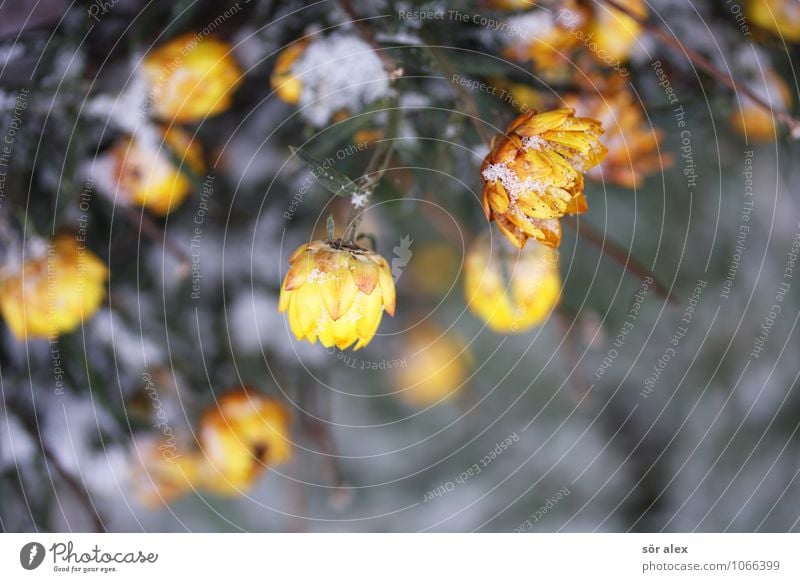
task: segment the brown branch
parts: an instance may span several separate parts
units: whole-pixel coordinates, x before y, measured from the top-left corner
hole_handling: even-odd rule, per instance
[[[682,52],[692,63],[729,88],[736,92],[740,92],[771,115],[775,119],[780,121],[788,127],[793,138],[800,139],[800,121],[791,116],[787,111],[773,108],[770,103],[746,86],[735,80],[731,74],[726,74],[715,66],[712,62],[695,50],[685,46],[676,38],[657,25],[640,16],[621,4],[616,0],[597,0],[624,14],[639,24],[647,31],[677,51]]]
[[[658,295],[669,302],[675,303],[668,289],[659,280],[651,270],[637,261],[630,252],[615,242],[586,221],[579,222],[577,216],[564,216],[561,220],[575,230],[578,236],[586,240],[600,249],[601,254],[607,255],[613,260],[622,266],[625,271],[633,274],[640,278],[648,277],[652,279],[654,288]]]

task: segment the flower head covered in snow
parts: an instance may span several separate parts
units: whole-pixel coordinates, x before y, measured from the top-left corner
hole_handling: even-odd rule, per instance
[[[484,183],[483,206],[487,219],[496,221],[501,230],[511,242],[520,249],[530,237],[556,248],[560,242],[560,228],[557,219],[565,215],[586,212],[587,206],[583,193],[584,183],[582,173],[597,165],[606,154],[606,149],[597,138],[604,132],[599,122],[588,118],[577,118],[572,110],[562,109],[538,114],[531,111],[524,113],[512,122],[505,135],[493,137],[491,150],[481,166],[481,176]]]
[[[339,241],[314,241],[298,248],[289,259],[290,268],[281,288],[279,310],[288,312],[289,324],[297,339],[306,339],[312,343],[319,339],[323,346],[345,349],[354,344],[356,351],[368,344],[376,333],[384,310],[393,316],[395,309],[395,289],[390,267],[385,259],[373,251]]]
[[[356,36],[348,34],[334,34],[326,36],[317,34],[286,72],[298,81],[301,89],[299,98],[300,114],[314,127],[324,126],[340,111],[358,112],[365,106],[389,94],[390,88],[390,78],[381,61],[371,46]]]

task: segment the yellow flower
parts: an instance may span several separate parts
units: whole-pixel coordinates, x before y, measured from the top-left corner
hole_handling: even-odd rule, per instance
[[[290,268],[281,289],[279,311],[288,311],[289,324],[297,339],[306,339],[312,343],[319,339],[324,346],[345,349],[355,343],[356,351],[369,343],[377,331],[384,309],[393,317],[395,309],[395,290],[390,268],[385,259],[373,251],[336,242],[315,241],[298,248],[289,258]]]
[[[589,174],[622,186],[631,188],[640,186],[646,175],[663,169],[672,165],[673,159],[670,154],[658,152],[664,134],[660,129],[652,127],[645,118],[643,111],[630,90],[620,83],[611,83],[611,88],[607,93],[601,94],[567,96],[564,101],[579,114],[598,120],[606,130],[604,136],[604,145],[608,148],[608,153],[600,165],[590,170]]]
[[[199,439],[203,459],[198,468],[200,485],[218,494],[234,495],[249,489],[266,467],[286,462],[293,455],[289,431],[291,418],[286,408],[274,400],[253,391],[242,389],[225,395],[219,399],[216,406],[206,411],[201,420]]]
[[[526,34],[520,38],[513,38],[502,54],[507,58],[521,62],[531,61],[538,76],[550,81],[566,80],[576,65],[570,59],[580,43],[580,29],[587,20],[588,14],[586,10],[571,1],[565,1],[558,12],[547,10],[537,10],[526,13],[527,17],[532,20],[530,29],[525,29]]]
[[[588,208],[583,194],[583,172],[597,165],[606,154],[606,149],[597,138],[604,132],[599,122],[588,118],[575,118],[573,110],[561,109],[538,114],[531,112],[523,113],[510,125],[503,136],[496,136],[492,141],[492,147],[481,168],[481,175],[484,182],[483,205],[487,219],[496,221],[504,234],[518,247],[522,248],[528,238],[533,238],[551,246],[558,246],[560,239],[560,229],[556,219],[568,214],[585,212]]]
[[[398,396],[410,404],[422,407],[436,404],[456,394],[466,381],[472,359],[461,338],[432,324],[423,323],[409,331],[406,338],[406,348],[409,354],[407,358],[403,360],[404,364],[395,368],[393,379]]]
[[[131,470],[132,490],[142,504],[154,508],[164,504],[168,504],[182,497],[197,485],[200,458],[195,454],[183,454],[153,439],[136,444],[133,456],[134,460]]]
[[[296,61],[301,57],[309,43],[310,38],[304,38],[293,43],[281,51],[276,60],[275,66],[270,77],[270,84],[273,91],[275,91],[279,98],[285,102],[294,105],[299,102],[302,90],[302,79],[292,73],[292,68]]]
[[[474,242],[465,259],[464,272],[465,294],[469,309],[498,333],[521,333],[541,324],[557,304],[560,296],[561,282],[558,267],[558,254],[556,250],[533,241],[522,250],[511,249],[500,240],[500,245],[494,244],[488,235],[483,235]]]
[[[628,15],[607,5],[595,5],[591,19],[587,27],[586,46],[597,60],[606,64],[627,60],[630,56],[642,31],[639,23]],[[648,10],[644,0],[617,0],[619,4],[640,18],[647,18]]]
[[[186,34],[176,38],[147,55],[143,65],[144,74],[151,88],[152,105],[155,115],[165,120],[181,123],[192,122],[221,113],[231,107],[232,95],[241,82],[243,73],[231,55],[231,47],[228,43],[212,38],[190,34]]]
[[[0,283],[0,311],[13,334],[21,340],[51,337],[72,331],[97,311],[105,297],[108,271],[104,263],[90,251],[79,246],[74,237],[63,235],[56,238],[50,246],[46,256],[36,257],[25,262],[18,273],[4,277]]]
[[[746,13],[749,19],[756,25],[790,42],[800,42],[800,3],[795,0],[749,0],[746,6]]]
[[[771,112],[757,104],[745,95],[739,94],[740,106],[731,113],[730,120],[733,129],[747,139],[764,142],[776,140],[778,127]],[[790,109],[793,101],[791,91],[786,82],[771,69],[763,69],[764,80],[755,81],[750,85],[759,94],[777,111]]]
[[[192,191],[192,183],[189,177],[175,166],[171,158],[174,155],[193,172],[198,175],[204,172],[203,154],[199,144],[187,133],[174,126],[163,131],[163,141],[159,143],[144,143],[132,138],[123,139],[115,144],[111,151],[113,177],[123,201],[147,208],[156,215],[162,216],[168,214],[177,208]]]

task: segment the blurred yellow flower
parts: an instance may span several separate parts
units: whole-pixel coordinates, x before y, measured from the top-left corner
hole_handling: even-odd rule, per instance
[[[28,259],[18,272],[4,276],[0,282],[0,311],[13,334],[21,340],[40,338],[48,338],[72,331],[95,313],[102,303],[106,294],[107,267],[97,256],[79,244],[75,237],[62,235],[54,239],[45,256]]]
[[[585,45],[597,60],[606,64],[627,60],[635,48],[639,37],[642,32],[642,27],[638,22],[626,14],[608,5],[600,3],[595,5],[586,29]],[[649,15],[645,0],[617,0],[618,4],[627,9],[633,14],[643,19]]]
[[[571,1],[565,1],[557,13],[551,10],[537,10],[526,13],[531,21],[530,28],[524,29],[526,33],[518,38],[514,36],[503,52],[503,57],[521,62],[532,61],[537,76],[552,82],[568,79],[576,65],[571,62],[572,55],[580,43],[580,29],[587,21],[588,11]]]
[[[747,17],[756,25],[790,42],[800,42],[800,3],[796,0],[748,0],[746,7]]]
[[[111,150],[112,170],[119,194],[123,201],[147,208],[156,215],[163,216],[175,210],[192,191],[192,183],[189,177],[175,166],[171,158],[174,156],[193,172],[199,175],[205,171],[201,146],[188,134],[174,126],[162,132],[163,141],[159,143],[145,143],[132,138],[123,139],[116,143]]]
[[[521,250],[512,249],[502,240],[493,242],[487,233],[476,239],[467,254],[464,269],[464,281],[466,301],[470,310],[493,330],[500,333],[522,333],[542,323],[557,304],[560,296],[561,282],[558,266],[558,252],[554,249],[533,241]]]
[[[345,349],[355,343],[356,351],[369,343],[377,331],[384,309],[392,316],[395,310],[395,288],[389,266],[385,259],[375,252],[353,245],[346,245],[339,242],[314,241],[298,248],[289,259],[290,267],[281,289],[279,305],[280,311],[288,311],[289,324],[297,339],[306,339],[312,343],[319,339],[324,346]]]
[[[291,417],[287,409],[276,401],[253,391],[243,389],[223,395],[214,407],[207,410],[201,418],[199,437],[202,461],[198,468],[198,480],[202,487],[219,494],[235,495],[249,489],[265,468],[288,461],[292,454],[290,430]]]
[[[561,109],[538,114],[527,111],[513,121],[503,136],[496,136],[492,141],[492,147],[481,168],[483,183],[483,208],[488,220],[495,220],[502,231],[512,243],[521,249],[530,237],[552,246],[558,246],[560,239],[560,228],[556,219],[568,214],[585,212],[588,208],[583,194],[584,183],[582,173],[597,165],[606,154],[606,149],[597,138],[604,132],[599,122],[588,118],[575,118],[573,110]]]
[[[777,136],[778,126],[772,113],[759,105],[745,95],[740,93],[739,98],[740,107],[735,109],[730,116],[730,122],[735,131],[750,140],[766,142],[775,140]],[[791,90],[785,81],[771,69],[763,69],[764,78],[750,83],[750,87],[777,111],[785,111],[790,109],[793,101]]]
[[[155,508],[172,502],[182,497],[197,486],[200,457],[195,454],[181,454],[171,447],[167,447],[153,439],[134,444],[133,461],[130,472],[133,493],[144,506]]]
[[[242,72],[231,54],[232,47],[226,42],[196,34],[185,34],[172,40],[148,54],[144,59],[143,72],[151,88],[152,109],[155,115],[166,121],[185,123],[197,121],[223,112],[229,108],[232,102],[232,95],[242,81]]]
[[[599,121],[605,129],[604,144],[609,151],[600,165],[590,170],[589,174],[628,188],[638,187],[647,175],[671,166],[674,158],[668,153],[661,153],[659,149],[663,136],[663,131],[650,125],[645,118],[643,110],[630,90],[621,83],[612,83],[613,87],[608,93],[572,95],[565,97],[566,104],[575,109],[576,113]]]
[[[302,80],[291,72],[294,64],[303,54],[309,43],[310,38],[303,38],[293,43],[281,51],[276,60],[275,66],[270,77],[270,84],[273,91],[275,91],[279,98],[285,102],[294,105],[299,102],[302,90]]]
[[[436,404],[456,394],[466,381],[472,361],[471,354],[467,351],[461,338],[432,324],[422,323],[409,331],[404,339],[409,356],[402,361],[406,364],[394,369],[393,380],[397,390],[397,395],[410,404],[422,407]]]

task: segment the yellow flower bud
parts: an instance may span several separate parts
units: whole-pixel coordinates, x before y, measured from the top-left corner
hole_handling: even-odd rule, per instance
[[[202,151],[199,144],[187,133],[174,126],[162,132],[163,143],[143,143],[131,138],[124,139],[116,143],[111,151],[112,169],[120,197],[123,201],[146,208],[155,214],[161,216],[168,214],[177,208],[192,191],[192,182],[185,173],[176,168],[171,158],[173,155],[196,174],[202,174],[205,170]]]
[[[306,339],[312,343],[319,339],[323,346],[346,349],[354,343],[357,350],[368,344],[376,334],[384,309],[392,316],[395,310],[395,289],[389,265],[383,257],[373,251],[336,242],[315,241],[298,248],[289,258],[290,268],[280,290],[279,311],[288,311],[289,324],[297,339]]]
[[[530,237],[552,246],[560,244],[560,228],[556,219],[568,214],[583,213],[588,209],[583,193],[584,185],[582,173],[600,163],[607,151],[597,138],[604,132],[599,122],[588,118],[575,118],[573,110],[561,109],[538,114],[530,111],[522,114],[510,125],[503,136],[496,136],[492,141],[492,147],[481,168],[483,183],[483,208],[488,220],[495,220],[502,231],[515,246],[521,248]]]
[[[273,91],[275,91],[280,99],[289,104],[294,105],[299,102],[302,90],[302,79],[292,73],[292,68],[294,64],[303,54],[308,44],[310,39],[306,38],[297,41],[285,48],[278,56],[272,73],[270,77],[270,84]]]
[[[198,121],[225,111],[232,104],[232,95],[242,81],[242,72],[231,54],[231,47],[228,43],[212,38],[191,34],[187,34],[176,38],[148,54],[143,63],[144,74],[151,88],[152,107],[155,115],[163,120],[184,123]]]
[[[790,42],[800,42],[800,3],[795,0],[748,0],[746,7],[746,15],[754,24]]]
[[[51,337],[72,331],[97,311],[105,297],[108,271],[104,263],[90,251],[78,245],[74,237],[63,235],[55,239],[44,256],[33,258],[25,262],[19,272],[4,277],[0,282],[0,311],[13,334],[21,340]]]
[[[491,240],[487,234],[475,241],[468,252],[464,267],[464,280],[466,301],[470,310],[493,330],[500,333],[522,333],[544,322],[560,299],[561,283],[558,267],[558,254],[556,250],[535,241],[520,250],[509,248],[501,239],[499,245]]]
[[[272,399],[252,391],[239,390],[220,397],[216,406],[206,411],[201,420],[199,439],[203,459],[198,469],[200,486],[217,493],[227,495],[235,495],[250,488],[266,467],[286,462],[291,458],[292,450],[290,431],[291,416],[284,406]]]
[[[393,379],[398,396],[410,404],[421,407],[433,405],[449,398],[458,392],[467,380],[472,358],[461,338],[432,324],[423,323],[410,330],[405,338],[408,355],[404,364],[394,369]]]

